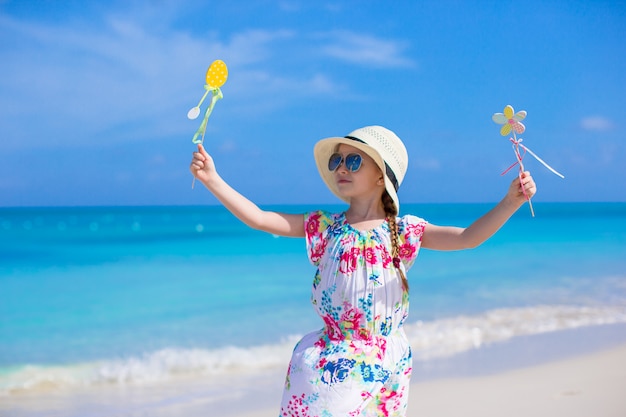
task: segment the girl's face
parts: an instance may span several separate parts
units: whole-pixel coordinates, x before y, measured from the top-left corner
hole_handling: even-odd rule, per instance
[[[339,191],[345,198],[380,198],[384,190],[384,178],[382,173],[375,161],[365,153],[354,147],[344,144],[340,144],[336,152],[342,156],[344,160],[334,172],[334,179],[337,185]],[[358,154],[362,157],[361,167],[355,172],[351,172],[346,166],[345,159],[348,154]]]

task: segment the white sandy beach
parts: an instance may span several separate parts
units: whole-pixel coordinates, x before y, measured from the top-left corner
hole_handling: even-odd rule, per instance
[[[615,417],[626,416],[626,345],[611,350],[547,364],[507,372],[490,376],[445,380],[414,384],[412,390],[409,416],[422,417],[434,416],[443,417],[462,415],[466,417],[505,416],[511,417],[522,416]]]

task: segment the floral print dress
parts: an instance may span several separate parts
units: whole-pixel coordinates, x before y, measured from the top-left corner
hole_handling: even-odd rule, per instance
[[[408,293],[403,291],[400,277],[392,262],[389,224],[385,222],[372,230],[360,231],[348,224],[344,213],[333,214],[323,211],[305,214],[306,242],[309,259],[318,268],[314,278],[311,301],[325,325],[322,329],[304,336],[295,347],[286,378],[280,413],[281,417],[405,416],[406,411],[410,376],[412,368],[410,346],[402,326],[408,314]],[[397,219],[399,234],[399,255],[402,269],[407,271],[417,257],[426,221],[414,216],[405,216]]]

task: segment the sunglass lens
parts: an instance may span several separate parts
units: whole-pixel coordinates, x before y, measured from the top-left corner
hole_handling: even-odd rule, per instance
[[[362,162],[362,157],[358,154],[348,154],[345,159],[346,167],[349,171],[354,172],[358,171],[360,167]]]
[[[343,158],[342,157],[339,153],[333,153],[329,159],[328,164],[328,168],[330,171],[334,171],[338,168],[341,163]]]

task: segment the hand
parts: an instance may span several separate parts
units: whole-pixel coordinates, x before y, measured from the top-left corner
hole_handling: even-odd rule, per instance
[[[190,167],[190,170],[194,177],[206,184],[208,182],[213,178],[217,177],[217,173],[214,162],[211,156],[207,153],[202,144],[198,144],[198,148],[197,152],[194,152]]]
[[[508,191],[506,198],[517,203],[521,205],[534,196],[537,190],[536,185],[529,171],[526,171],[521,174],[521,182],[519,177],[514,179],[511,184]]]

